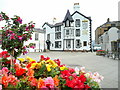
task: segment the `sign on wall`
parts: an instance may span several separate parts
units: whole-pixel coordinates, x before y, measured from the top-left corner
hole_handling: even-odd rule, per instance
[[[82,24],[83,29],[87,29],[88,27],[88,20],[84,20],[83,19]]]
[[[82,35],[88,35],[88,30],[83,30],[82,33]]]

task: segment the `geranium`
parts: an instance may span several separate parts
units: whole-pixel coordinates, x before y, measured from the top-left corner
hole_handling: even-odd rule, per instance
[[[40,78],[39,77],[38,84],[37,88],[45,88],[46,87],[45,84],[44,80]]]
[[[45,83],[46,87],[53,88],[54,88],[54,79],[53,81],[52,77],[48,77],[45,79]]]
[[[59,59],[55,59],[54,61],[59,65],[57,66],[60,66],[60,62],[61,63]]]
[[[10,57],[9,53],[6,51],[2,51],[0,54],[0,58],[5,58]]]
[[[7,85],[8,87],[8,80],[7,76],[3,76],[1,80],[2,80],[2,83],[6,89]]]
[[[9,71],[7,67],[3,67],[2,69],[2,73],[5,75],[7,75],[7,74]]]
[[[11,75],[7,76],[3,76],[2,79],[2,84],[3,84],[5,88],[9,86],[7,85],[11,85],[15,87],[19,81],[14,75]]]
[[[29,68],[27,73],[26,74],[27,76],[34,77],[34,70],[33,70]]]
[[[68,77],[71,76],[71,72],[70,74],[69,70],[63,70],[65,71],[61,71],[61,77],[65,79],[66,79],[70,78]]]
[[[6,81],[8,81],[10,85],[16,86],[19,81],[20,80],[16,80],[18,79],[13,75],[9,75],[8,78],[8,80]]]
[[[60,81],[58,78],[58,75],[57,75],[53,78],[55,86],[58,86]]]
[[[16,76],[20,76],[24,74],[25,73],[27,72],[25,72],[26,70],[22,68],[18,68],[20,69],[17,69],[15,74]]]
[[[37,87],[37,84],[38,82],[36,78],[32,78],[30,81],[30,85],[33,86]]]

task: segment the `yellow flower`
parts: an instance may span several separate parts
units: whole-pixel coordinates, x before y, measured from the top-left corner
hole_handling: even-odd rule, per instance
[[[27,60],[30,62],[35,61],[37,60],[34,60],[31,58],[27,56],[26,59]]]
[[[38,63],[32,63],[31,67],[30,68],[34,69],[34,67],[35,69]]]
[[[45,62],[51,64],[53,68],[57,67],[58,65],[52,60],[48,60]]]
[[[37,69],[41,67],[41,63],[37,63],[36,67]]]
[[[51,70],[51,66],[53,65],[46,64],[47,70],[49,73]]]
[[[65,70],[66,67],[64,66],[59,68],[61,69],[59,70]]]
[[[23,58],[18,58],[18,60],[22,62],[26,60]]]

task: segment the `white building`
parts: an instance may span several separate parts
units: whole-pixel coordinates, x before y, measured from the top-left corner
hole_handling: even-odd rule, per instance
[[[112,26],[107,30],[109,31],[104,32],[104,34],[99,37],[99,41],[102,47],[102,51],[103,50],[111,52],[111,42],[114,41],[118,41],[116,40],[120,39],[120,21],[115,21],[111,22]]]
[[[23,44],[25,45],[29,45],[27,44],[34,43],[35,44],[35,48],[34,49],[30,48],[27,50],[30,52],[40,52],[44,50],[44,31],[42,29],[36,28],[35,28],[33,33],[32,36],[32,40],[29,40]]]
[[[53,25],[50,24],[46,22],[43,26],[42,26],[45,31],[46,29],[45,37],[46,45],[46,49],[51,50],[89,50],[87,51],[92,50],[91,41],[92,43],[91,34],[91,18],[86,16],[79,12],[80,6],[79,8],[79,3],[75,3],[74,6],[74,13],[72,14],[70,14],[69,9],[67,12],[65,17],[63,21],[55,24]]]

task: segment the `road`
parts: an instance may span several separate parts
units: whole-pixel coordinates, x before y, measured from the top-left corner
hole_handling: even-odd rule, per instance
[[[24,57],[28,56],[36,60],[39,60],[40,59],[40,55],[44,55],[45,57],[49,57],[53,60],[54,59],[60,59],[62,63],[67,65],[69,67],[73,67],[73,68],[77,66],[78,67],[84,66],[86,69],[86,71],[98,72],[100,74],[104,76],[104,80],[101,83],[101,87],[104,88],[118,88],[118,62],[120,62],[120,60],[113,60],[113,59],[102,56],[98,56],[94,53],[96,52],[91,52],[93,53],[89,52],[87,53],[86,51],[85,53],[79,52],[55,52],[51,51],[53,52],[45,52],[33,53],[29,53],[25,56],[21,56],[19,57]]]

